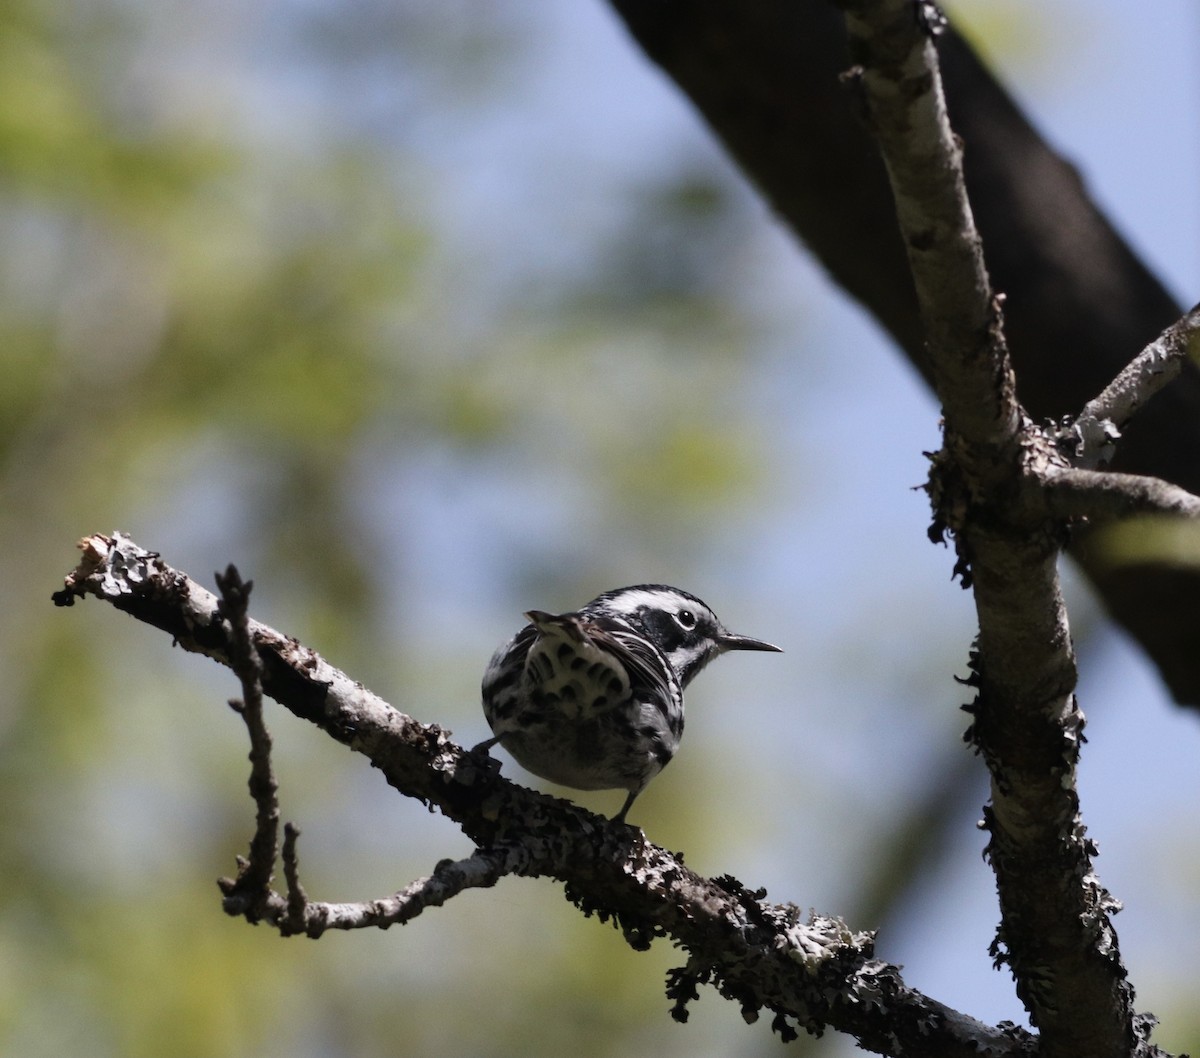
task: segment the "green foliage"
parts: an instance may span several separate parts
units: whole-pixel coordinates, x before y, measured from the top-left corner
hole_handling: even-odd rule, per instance
[[[285,942],[222,917],[212,877],[230,870],[249,833],[240,727],[220,706],[233,682],[99,607],[54,612],[47,596],[72,560],[68,544],[85,532],[122,527],[211,569],[233,558],[262,586],[255,605],[344,665],[403,685],[424,719],[445,719],[423,696],[421,673],[460,668],[459,657],[405,654],[391,599],[406,598],[406,530],[380,510],[381,485],[433,450],[446,454],[448,490],[460,474],[588,489],[587,512],[572,533],[596,566],[572,562],[573,579],[618,564],[598,540],[634,540],[682,567],[711,522],[758,487],[756,440],[726,408],[741,380],[747,327],[711,281],[732,231],[728,204],[712,182],[688,176],[634,200],[611,252],[567,274],[523,280],[488,272],[433,219],[437,190],[407,148],[282,107],[265,115],[230,90],[218,67],[181,93],[172,71],[190,55],[183,9],[27,2],[0,15],[0,326],[6,381],[0,389],[0,521],[6,541],[0,668],[7,688],[0,761],[0,1050],[11,1055],[287,1055],[316,1032],[335,1054],[472,1053],[610,1053],[667,1023],[655,990],[630,982],[621,938],[580,920],[549,887],[531,887],[520,915],[488,911],[464,929],[451,910],[398,936]],[[359,789],[359,765],[287,731],[280,740],[285,808],[304,823],[314,896],[367,898],[404,884],[446,853],[447,834],[372,784]],[[412,70],[431,110],[461,106],[460,88],[502,85],[495,72],[520,58],[508,33],[478,33],[464,80]],[[300,10],[275,12],[298,31],[312,80],[354,58],[344,40],[305,36]],[[464,1026],[462,1014],[501,974],[511,992],[490,996],[487,1021]],[[687,268],[671,267],[698,217],[710,234]],[[386,850],[335,836],[401,828]],[[283,87],[290,71],[268,63],[234,70]],[[410,32],[374,41],[419,63]],[[531,941],[550,905],[561,932]],[[543,1020],[530,1022],[527,994],[539,993]],[[211,22],[212,58],[230,43]],[[652,216],[653,239],[630,238]],[[529,950],[518,972],[506,951]],[[411,16],[408,31],[439,24]]]

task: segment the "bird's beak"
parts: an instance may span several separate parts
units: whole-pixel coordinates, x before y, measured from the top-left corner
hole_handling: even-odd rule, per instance
[[[782,652],[781,648],[772,644],[746,636],[723,632],[718,639],[718,643],[723,651],[732,650],[748,650],[778,652]]]

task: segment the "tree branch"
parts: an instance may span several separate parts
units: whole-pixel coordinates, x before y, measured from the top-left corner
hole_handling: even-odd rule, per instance
[[[1147,1025],[1136,1018],[1109,915],[1119,907],[1096,880],[1090,860],[1094,852],[1080,819],[1075,777],[1083,718],[1075,703],[1076,668],[1055,565],[1063,536],[1040,502],[1020,503],[1062,459],[1019,409],[996,297],[992,294],[965,189],[959,147],[948,124],[934,42],[917,20],[912,0],[844,0],[853,56],[864,68],[861,83],[889,175],[929,347],[932,377],[943,406],[946,438],[930,483],[939,519],[955,531],[960,569],[972,582],[980,628],[973,681],[979,689],[969,736],[984,757],[992,778],[992,798],[984,819],[991,836],[987,852],[997,878],[1002,920],[993,954],[1011,967],[1019,995],[1042,1034],[1043,1055],[1125,1056],[1146,1044]]]
[[[1001,322],[999,302],[992,292],[963,177],[961,149],[951,130],[931,36],[919,31],[912,1],[862,2],[845,2],[852,58],[862,61],[861,76],[872,128],[878,140],[892,188],[899,225],[915,287],[935,389],[944,407],[946,445],[967,475],[970,489],[986,491],[998,474],[1007,474],[1016,450],[1022,415]]]
[[[297,881],[294,890],[299,899],[290,901],[279,924],[284,935],[301,932],[314,939],[330,929],[386,928],[411,921],[427,908],[440,906],[453,897],[470,888],[492,887],[503,876],[518,872],[528,858],[520,847],[504,849],[478,849],[469,857],[456,861],[447,859],[439,862],[430,876],[418,879],[393,896],[371,901],[348,903],[325,903],[308,901]],[[294,839],[289,852],[294,863]]]
[[[1187,362],[1200,366],[1200,305],[1196,305],[1180,319],[1167,328],[1115,377],[1098,396],[1088,402],[1066,432],[1073,442],[1075,460],[1079,466],[1090,469],[1110,461],[1121,430],[1131,417],[1170,382],[1179,377]]]
[[[1161,514],[1200,518],[1200,498],[1170,483],[1154,478],[1103,471],[1063,468],[1046,475],[1039,486],[1049,514],[1060,519],[1084,518],[1097,521],[1108,521],[1137,514]]]
[[[224,906],[228,913],[244,915],[252,924],[271,915],[273,895],[270,886],[278,850],[279,807],[277,797],[278,788],[271,761],[271,738],[263,719],[262,664],[250,638],[248,604],[253,582],[243,582],[236,568],[231,563],[224,574],[216,577],[221,596],[216,615],[228,623],[231,647],[230,662],[242,685],[243,698],[229,703],[245,722],[251,741],[249,790],[256,806],[256,825],[247,860],[239,857],[237,879],[220,879],[219,884],[225,896]]]
[[[645,949],[655,937],[669,937],[689,951],[688,964],[671,975],[674,1016],[681,1019],[698,983],[712,983],[723,996],[737,1001],[749,1021],[764,1009],[774,1012],[773,1027],[785,1035],[831,1027],[855,1036],[864,1047],[888,1054],[919,1053],[936,1058],[977,1058],[978,1054],[1032,1057],[1037,1046],[1029,1034],[1008,1024],[991,1028],[906,987],[897,968],[872,958],[872,935],[853,932],[838,919],[802,913],[793,905],[768,902],[764,890],[751,891],[731,877],[704,879],[685,866],[681,857],[647,842],[641,832],[502,779],[495,768],[454,743],[445,731],[400,713],[295,640],[250,619],[248,633],[261,662],[263,692],[371,761],[395,789],[434,807],[456,822],[481,851],[457,864],[444,864],[379,908],[378,925],[402,920],[474,884],[486,885],[506,871],[563,881],[567,897],[586,913],[616,924],[633,948]],[[177,644],[231,667],[236,649],[230,624],[221,618],[216,597],[119,533],[82,540],[83,560],[54,598],[59,606],[91,594],[172,635]],[[284,868],[290,891],[285,907],[272,900],[271,916],[286,916],[303,929],[339,927],[363,915],[362,905],[311,905],[300,888],[295,865],[295,830],[289,826],[284,845]]]

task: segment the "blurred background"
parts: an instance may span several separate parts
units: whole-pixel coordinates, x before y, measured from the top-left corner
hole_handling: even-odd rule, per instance
[[[925,451],[938,447],[937,408],[887,342],[774,222],[672,88],[631,46],[604,4],[419,0],[11,0],[0,8],[0,526],[0,1053],[9,1056],[237,1056],[772,1055],[786,1048],[709,989],[684,1027],[669,1020],[663,976],[685,957],[665,944],[638,955],[609,927],[580,917],[552,883],[509,878],[391,931],[287,940],[222,915],[216,885],[252,832],[244,729],[223,703],[238,690],[230,674],[94,600],[63,612],[49,604],[85,533],[121,529],[205,583],[231,560],[255,583],[254,616],[302,639],[400,708],[472,745],[486,736],[477,685],[489,655],[531,608],[568,609],[619,584],[664,580],[700,594],[732,628],[782,644],[788,653],[724,658],[691,688],[684,751],[637,803],[634,821],[704,874],[731,873],[772,895],[879,930],[878,952],[934,997],[988,1022],[1025,1015],[986,953],[998,916],[976,822],[987,793],[982,767],[961,744],[971,598],[950,581],[952,555],[926,542]],[[950,5],[1045,132],[1072,157],[1117,224],[1186,305],[1200,292],[1200,17],[1188,0],[1162,0],[1134,18],[1118,1]],[[1067,570],[1089,727],[1080,785],[1101,879],[1128,906],[1116,922],[1140,1006],[1164,1018],[1157,1041],[1176,1051],[1199,1045],[1193,969],[1199,956],[1196,721],[1181,714]],[[301,871],[313,899],[354,900],[389,894],[469,846],[450,824],[397,797],[369,767],[270,703],[284,816],[301,825]],[[853,1042],[832,1035],[787,1046],[787,1053],[850,1054]],[[577,798],[611,815],[622,793]]]

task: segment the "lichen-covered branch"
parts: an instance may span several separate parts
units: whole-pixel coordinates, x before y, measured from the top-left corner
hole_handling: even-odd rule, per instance
[[[1013,1026],[990,1027],[942,1005],[905,985],[897,968],[874,959],[871,934],[854,932],[838,919],[803,913],[794,905],[773,903],[730,877],[706,879],[687,868],[680,857],[649,843],[637,829],[606,820],[565,801],[526,789],[502,779],[494,765],[457,746],[445,731],[399,712],[295,640],[251,619],[245,624],[262,666],[262,691],[370,761],[396,790],[433,806],[459,826],[481,851],[461,862],[440,864],[429,877],[374,905],[312,904],[298,883],[294,828],[286,828],[283,857],[288,896],[270,895],[268,915],[303,932],[400,922],[470,886],[489,884],[504,873],[555,878],[584,913],[615,923],[634,948],[645,948],[657,937],[670,937],[688,952],[687,964],[671,976],[673,1015],[681,1019],[698,983],[709,983],[738,1003],[748,1021],[769,1010],[774,1028],[785,1035],[833,1028],[853,1035],[866,1047],[887,1054],[919,1053],[937,1058],[975,1058],[980,1054],[1033,1057],[1035,1039]],[[61,606],[90,594],[170,634],[178,645],[232,667],[236,644],[213,594],[126,537],[94,535],[81,542],[83,560],[54,599]]]
[[[1188,361],[1200,366],[1200,304],[1165,330],[1130,362],[1097,397],[1089,401],[1067,429],[1076,463],[1081,467],[1091,469],[1109,461],[1114,454],[1116,442],[1125,423],[1156,394],[1179,375]]]
[[[472,856],[456,861],[447,859],[439,862],[429,876],[418,879],[392,896],[369,901],[340,903],[310,901],[296,879],[289,878],[289,901],[277,901],[275,923],[284,935],[301,933],[315,939],[329,929],[346,930],[365,928],[386,928],[411,921],[427,908],[440,906],[466,889],[493,886],[501,877],[519,871],[528,858],[522,848],[476,849]],[[287,859],[295,863],[295,830],[290,835]]]
[[[943,406],[945,444],[935,463],[930,485],[939,524],[954,531],[960,570],[974,591],[980,630],[972,672],[978,692],[970,738],[989,766],[992,796],[985,820],[1000,901],[1001,923],[994,955],[1012,969],[1018,992],[1040,1034],[1044,1055],[1126,1056],[1145,1044],[1146,1025],[1136,1019],[1110,916],[1117,906],[1097,881],[1079,810],[1075,775],[1083,718],[1073,695],[1077,674],[1056,565],[1063,538],[1061,521],[1048,515],[1039,486],[1064,462],[1049,439],[1033,427],[1017,403],[998,300],[991,290],[962,177],[962,151],[948,123],[934,43],[911,0],[844,0],[854,59],[861,64],[864,100],[887,167],[928,341],[935,387]]]

